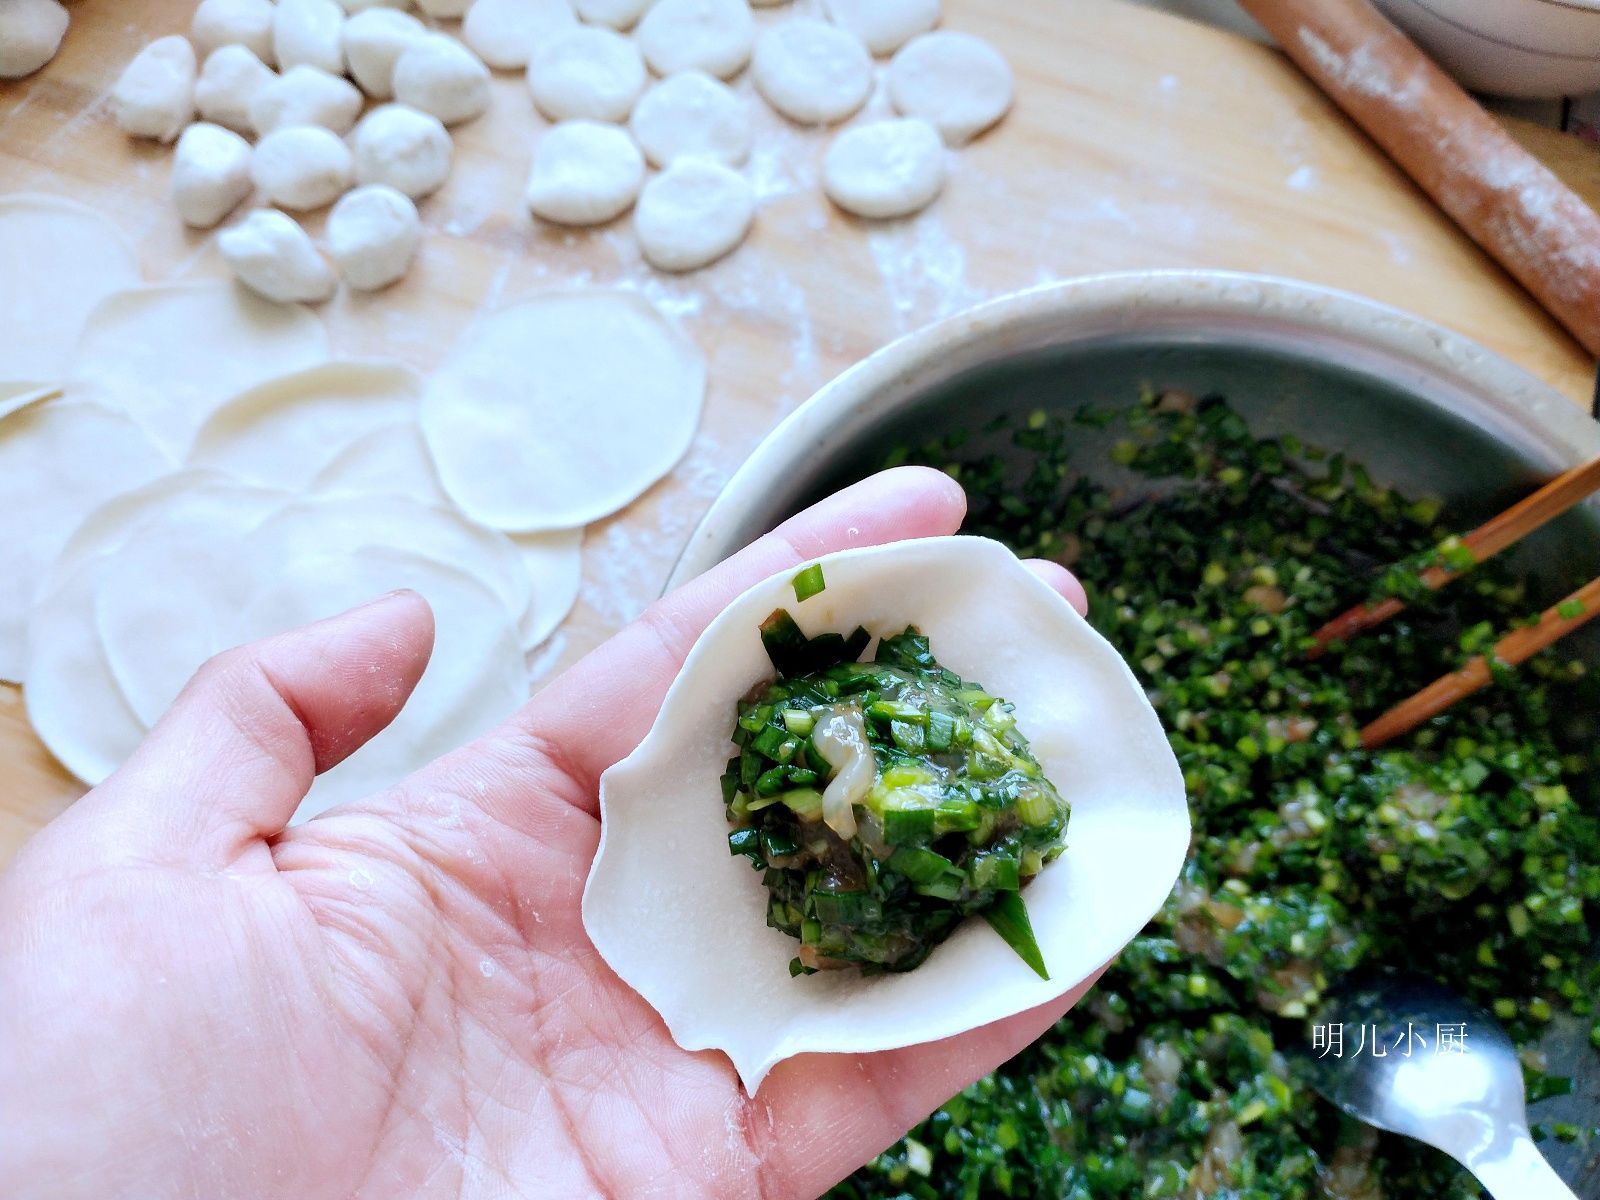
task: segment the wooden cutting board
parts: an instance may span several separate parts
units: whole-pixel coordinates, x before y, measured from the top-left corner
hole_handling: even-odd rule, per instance
[[[685,277],[658,276],[641,264],[625,219],[591,233],[536,227],[518,201],[539,122],[518,75],[499,76],[491,114],[457,131],[457,166],[449,185],[422,207],[429,233],[419,265],[400,286],[372,298],[336,300],[323,310],[342,352],[394,356],[428,369],[475,314],[537,289],[575,282],[636,286],[684,322],[712,363],[707,412],[695,448],[672,476],[623,513],[588,531],[583,600],[545,656],[551,670],[570,662],[636,613],[658,591],[694,521],[754,442],[829,377],[904,331],[998,293],[1084,273],[1145,268],[1210,267],[1284,274],[1352,291],[1421,314],[1479,340],[1586,402],[1592,370],[1575,345],[1276,53],[1220,32],[1112,0],[945,0],[945,26],[989,38],[1010,58],[1018,78],[1017,107],[1002,125],[955,157],[945,196],[912,221],[870,226],[833,211],[815,185],[827,136],[787,127],[759,105],[758,149],[749,168],[763,202],[751,240],[729,260]],[[50,191],[98,206],[134,240],[149,281],[222,275],[211,238],[184,230],[165,199],[170,149],[124,138],[107,115],[104,97],[125,62],[151,37],[184,30],[196,0],[79,0],[61,56],[33,79],[0,85],[0,190]],[[80,791],[31,735],[17,690],[0,685],[0,862]],[[1578,142],[1525,134],[1556,166],[1593,190],[1597,167]]]

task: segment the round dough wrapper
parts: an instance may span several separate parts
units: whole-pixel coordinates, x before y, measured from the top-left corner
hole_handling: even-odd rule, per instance
[[[575,120],[556,125],[545,133],[537,143],[524,196],[531,212],[542,219],[566,225],[595,225],[614,219],[634,204],[644,183],[645,165],[639,149],[620,127],[593,121]]]
[[[88,315],[107,295],[141,283],[135,252],[115,227],[92,209],[74,202],[41,194],[0,195],[0,377],[9,386],[58,384],[66,377],[71,350]]]
[[[901,114],[930,121],[948,145],[961,146],[997,122],[1011,106],[1014,92],[1013,72],[1000,52],[983,40],[964,33],[943,31],[920,35],[904,46],[892,59],[886,76],[890,101]]]
[[[185,456],[197,430],[219,405],[255,384],[329,358],[326,328],[304,308],[270,303],[233,284],[211,283],[163,285],[126,290],[109,297],[89,314],[73,358],[70,381],[73,392],[129,414],[174,459]]]
[[[177,464],[128,417],[93,404],[65,398],[42,401],[0,419],[0,678],[20,683],[24,677],[28,615],[47,571],[81,521],[101,503],[175,470]]]
[[[921,119],[901,118],[850,127],[836,137],[824,157],[823,183],[826,194],[840,207],[859,216],[871,218],[903,217],[921,210],[937,197],[945,183],[944,145],[934,127]]]
[[[398,495],[436,505],[450,505],[416,422],[405,421],[379,428],[350,444],[316,478],[314,489],[331,493],[362,493],[370,495]],[[552,634],[574,606],[581,587],[581,550],[584,530],[576,529],[508,535],[523,559],[531,584],[531,599],[518,624],[520,639],[525,650],[532,650]]]
[[[232,636],[233,618],[258,585],[255,564],[243,558],[242,547],[256,527],[288,500],[282,493],[244,486],[221,477],[190,474],[191,487],[179,490],[158,487],[123,499],[134,514],[130,520],[107,528],[108,536],[86,553],[93,572],[92,624],[86,635],[99,642],[117,688],[138,720],[147,727],[153,725],[203,663],[238,640]]]
[[[940,0],[823,0],[824,11],[831,21],[854,34],[876,55],[892,54],[913,37],[933,28],[938,22],[940,15]]]
[[[869,96],[873,83],[873,64],[867,48],[856,36],[835,25],[809,18],[797,18],[769,26],[756,41],[751,64],[751,77],[758,92],[781,114],[803,125],[821,125],[839,122],[858,110]]]
[[[1181,771],[1141,687],[1116,653],[1060,596],[997,542],[954,536],[848,550],[821,559],[827,588],[801,604],[794,601],[793,567],[753,587],[716,617],[697,640],[643,743],[601,778],[602,838],[583,896],[584,928],[607,964],[658,1011],[680,1047],[724,1050],[752,1093],[777,1062],[803,1052],[870,1053],[949,1037],[1054,1000],[1081,982],[1133,938],[1165,900],[1188,851],[1189,823]],[[870,976],[843,970],[791,978],[787,967],[797,943],[764,923],[767,895],[759,874],[729,853],[719,782],[730,754],[733,704],[772,673],[757,626],[781,606],[810,634],[864,626],[876,636],[918,625],[941,664],[1014,703],[1019,726],[1072,809],[1065,852],[1022,892],[1050,979],[1036,976],[980,918],[966,921],[914,971]]]
[[[744,100],[724,84],[701,71],[684,71],[651,86],[638,101],[630,119],[630,129],[649,162],[659,169],[682,157],[696,156],[710,159],[738,167],[749,158],[754,134],[749,110]]]
[[[403,364],[381,360],[345,360],[318,365],[258,384],[221,405],[199,430],[187,457],[188,467],[214,470],[251,485],[288,491],[305,491],[346,448],[375,430],[403,420],[416,420],[422,385],[419,375]]]
[[[644,299],[632,293],[602,289],[546,292],[485,318],[467,332],[424,389],[421,425],[447,493],[472,518],[497,529],[528,531],[578,527],[620,509],[667,473],[687,450],[698,422],[706,384],[705,361],[697,348]]]
[[[755,36],[754,20],[746,0],[659,0],[648,9],[634,34],[645,60],[658,75],[667,76],[684,70],[700,70],[725,79],[738,73],[749,60]]]
[[[745,238],[754,216],[753,187],[742,175],[719,163],[696,158],[680,158],[645,185],[636,208],[634,226],[645,259],[663,271],[688,271],[711,264],[734,250]]]
[[[484,734],[515,711],[529,697],[528,677],[512,623],[491,591],[471,575],[402,547],[371,546],[343,554],[308,555],[284,562],[239,615],[236,641],[264,637],[339,613],[402,587],[421,593],[434,612],[435,634],[432,658],[417,687],[393,723],[339,765],[318,778],[293,820],[303,821],[341,803],[358,800],[393,785],[443,755]]]
[[[581,26],[551,37],[537,46],[528,64],[527,82],[537,108],[548,118],[558,121],[576,119],[618,122],[626,120],[648,79],[643,59],[631,40],[609,29]]]
[[[463,19],[462,39],[489,67],[502,70],[520,69],[529,63],[531,55],[548,40],[576,27],[577,21],[569,0],[475,0]]]

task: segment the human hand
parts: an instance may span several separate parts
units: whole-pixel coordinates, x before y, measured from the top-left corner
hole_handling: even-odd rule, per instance
[[[955,532],[965,507],[959,488],[938,472],[902,467],[833,496],[668,598],[561,676],[495,731],[383,793],[285,829],[315,773],[335,765],[389,723],[421,675],[432,645],[432,615],[418,596],[401,592],[329,620],[223,654],[204,667],[128,763],[30,842],[0,882],[0,1171],[10,1200],[283,1197],[782,1197],[815,1195],[878,1152],[939,1103],[1037,1037],[1089,986],[1030,1012],[943,1042],[864,1056],[807,1055],[781,1063],[751,1099],[721,1053],[681,1051],[651,1007],[612,974],[584,935],[579,897],[598,841],[597,778],[641,740],[695,636],[732,597],[756,580],[838,548]],[[1060,566],[1036,563],[1037,571],[1083,610],[1083,590]]]

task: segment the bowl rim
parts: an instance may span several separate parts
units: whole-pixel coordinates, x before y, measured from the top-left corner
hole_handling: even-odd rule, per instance
[[[1557,470],[1600,455],[1600,425],[1551,385],[1461,334],[1397,308],[1327,286],[1262,274],[1189,269],[1107,273],[1044,284],[997,297],[903,335],[843,371],[790,413],[755,446],[697,522],[669,576],[667,591],[702,573],[739,548],[729,543],[745,514],[760,507],[770,483],[816,453],[819,443],[838,442],[899,407],[901,400],[982,365],[1020,353],[1120,336],[1220,334],[1257,348],[1311,348],[1421,395],[1444,391],[1466,396],[1497,438],[1529,447]]]

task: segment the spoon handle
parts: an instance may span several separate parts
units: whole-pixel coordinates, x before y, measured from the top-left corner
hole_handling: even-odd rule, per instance
[[[1530,1136],[1525,1131],[1512,1142],[1504,1156],[1488,1161],[1477,1161],[1467,1164],[1481,1184],[1498,1200],[1577,1200],[1575,1194],[1554,1171],[1535,1146]]]

